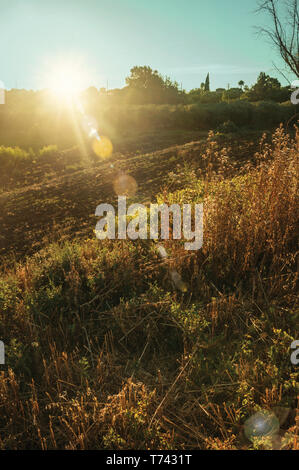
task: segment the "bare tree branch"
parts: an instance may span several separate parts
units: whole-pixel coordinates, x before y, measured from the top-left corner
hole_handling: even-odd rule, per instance
[[[259,7],[257,11],[266,13],[273,23],[273,28],[264,27],[258,28],[261,33],[269,37],[271,41],[279,52],[281,57],[287,66],[289,70],[293,72],[299,78],[299,21],[298,0],[279,0],[279,7],[277,0],[260,0]]]

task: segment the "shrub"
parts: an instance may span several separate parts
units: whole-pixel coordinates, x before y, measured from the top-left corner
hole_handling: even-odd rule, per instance
[[[44,159],[51,158],[52,156],[57,154],[58,150],[58,149],[57,145],[48,145],[43,147],[39,150],[38,155],[39,157]]]
[[[229,120],[225,122],[222,125],[218,126],[217,131],[221,133],[232,133],[237,132],[239,128],[238,127],[235,123]]]

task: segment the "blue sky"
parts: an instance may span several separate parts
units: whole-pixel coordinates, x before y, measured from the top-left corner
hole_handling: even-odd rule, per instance
[[[123,87],[131,67],[135,65],[148,65],[182,84],[186,90],[199,87],[209,71],[211,82],[211,88],[235,86],[241,78],[249,85],[255,82],[259,72],[264,71],[284,81],[272,64],[281,65],[280,59],[266,39],[256,35],[254,26],[265,24],[267,20],[254,12],[256,5],[256,0],[81,0],[0,0],[0,79],[8,89],[14,87],[32,89],[45,87],[50,63],[52,68],[65,61],[76,61],[84,74],[86,85],[105,87],[108,79],[109,88]]]

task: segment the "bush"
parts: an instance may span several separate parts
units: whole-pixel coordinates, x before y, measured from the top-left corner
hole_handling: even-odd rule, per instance
[[[237,125],[233,122],[229,120],[225,122],[222,125],[218,126],[217,131],[221,133],[233,133],[238,131],[239,129]]]
[[[32,150],[27,151],[18,147],[8,147],[0,146],[0,164],[1,176],[5,175],[5,174],[9,176],[16,175],[22,172],[23,170],[33,158],[34,154]]]
[[[58,149],[57,145],[48,145],[41,148],[38,153],[39,158],[46,159],[51,159],[53,155],[56,155],[58,151]]]

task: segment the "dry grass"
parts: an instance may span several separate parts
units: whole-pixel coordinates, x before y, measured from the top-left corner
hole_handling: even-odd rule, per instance
[[[231,165],[228,149],[219,149],[210,134],[208,147],[203,157],[204,175],[190,174],[190,185],[184,190],[159,196],[170,202],[205,201],[204,248],[196,253],[186,253],[180,243],[171,240],[166,244],[171,254],[170,266],[176,267],[189,287],[185,294],[174,290],[168,275],[169,264],[160,260],[153,246],[148,242],[106,241],[99,245],[96,240],[50,246],[20,264],[0,279],[0,337],[5,341],[8,367],[0,375],[0,449],[191,449],[239,449],[268,447],[298,449],[298,369],[290,363],[290,345],[298,333],[298,219],[299,133],[292,140],[280,127],[273,136],[271,144],[262,143],[255,162],[242,173]],[[280,418],[280,432],[268,443],[253,444],[244,437],[243,428],[245,420],[259,409],[273,410]]]

